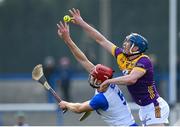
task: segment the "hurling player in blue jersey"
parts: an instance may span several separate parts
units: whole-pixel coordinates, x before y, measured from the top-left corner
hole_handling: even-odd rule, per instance
[[[136,126],[135,121],[132,115],[128,105],[121,91],[118,87],[118,86],[114,84],[110,84],[109,87],[106,88],[105,92],[99,92],[99,88],[101,83],[106,80],[112,78],[113,74],[113,70],[110,68],[106,66],[99,64],[95,65],[89,61],[82,51],[80,50],[72,40],[69,33],[69,26],[65,23],[59,22],[61,23],[57,24],[58,28],[58,34],[65,42],[79,63],[90,73],[89,78],[89,82],[92,87],[95,88],[95,94],[91,99],[91,100],[81,103],[74,103],[63,101],[62,100],[59,104],[60,108],[70,110],[76,113],[80,113],[85,112],[96,110],[97,114],[101,116],[101,117],[108,125],[113,126]]]
[[[138,104],[140,108],[139,112],[139,116],[144,125],[155,125],[159,126],[160,125],[162,126],[168,123],[169,111],[169,107],[166,101],[161,97],[160,96],[156,89],[156,85],[154,80],[153,77],[154,75],[152,62],[148,56],[144,54],[148,46],[148,43],[146,39],[142,36],[136,33],[133,33],[127,36],[124,41],[122,49],[114,44],[108,40],[99,32],[83,20],[78,9],[73,9],[69,11],[72,17],[72,22],[82,27],[87,33],[93,39],[115,57],[116,60],[120,70],[123,72],[124,76],[121,76],[114,78],[109,79],[104,81],[100,86],[100,91],[104,91],[109,85],[113,83],[119,85],[127,85],[128,90],[130,93],[134,101]]]

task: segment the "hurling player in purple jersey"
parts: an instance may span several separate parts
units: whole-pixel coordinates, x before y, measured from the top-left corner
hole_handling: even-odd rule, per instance
[[[123,72],[124,76],[117,77],[115,78],[109,79],[103,82],[100,87],[100,90],[103,91],[111,84],[114,83],[120,85],[126,85],[131,95],[135,102],[139,105],[140,109],[139,112],[139,116],[141,120],[144,125],[152,125],[157,126],[161,125],[162,126],[168,123],[169,111],[169,107],[166,101],[161,97],[160,96],[156,89],[156,85],[154,81],[153,76],[154,75],[152,62],[151,62],[149,57],[143,53],[148,49],[148,41],[142,36],[136,33],[132,33],[125,38],[122,49],[120,48],[108,40],[99,32],[83,20],[78,9],[73,9],[69,11],[72,17],[72,23],[76,24],[82,27],[87,33],[93,39],[115,57],[120,70]]]

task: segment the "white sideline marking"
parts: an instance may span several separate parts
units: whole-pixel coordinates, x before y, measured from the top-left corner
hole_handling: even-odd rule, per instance
[[[0,104],[0,111],[4,112],[15,111],[55,111],[58,107],[58,106],[55,102],[54,104],[44,103],[9,103],[7,104]],[[133,103],[128,103],[128,106],[129,104],[131,110],[138,110],[139,108],[139,106],[137,104]]]
[[[13,111],[55,111],[57,108],[57,104],[40,103],[12,103],[10,104],[0,104],[0,111],[6,112]]]

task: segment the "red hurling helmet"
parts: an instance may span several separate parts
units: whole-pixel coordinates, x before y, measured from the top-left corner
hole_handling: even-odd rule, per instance
[[[113,74],[114,71],[110,68],[106,66],[101,64],[97,64],[90,73],[89,77],[89,81],[90,85],[94,88],[99,88],[100,84],[106,80],[112,78]]]

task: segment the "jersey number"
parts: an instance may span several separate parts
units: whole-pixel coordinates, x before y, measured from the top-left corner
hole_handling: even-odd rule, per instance
[[[126,101],[121,91],[118,91],[118,94],[120,98],[124,105],[126,105]]]
[[[126,105],[126,101],[124,97],[122,92],[119,90],[118,89],[118,93],[117,93],[124,105]],[[110,87],[113,89],[115,89],[115,84],[111,84]]]

